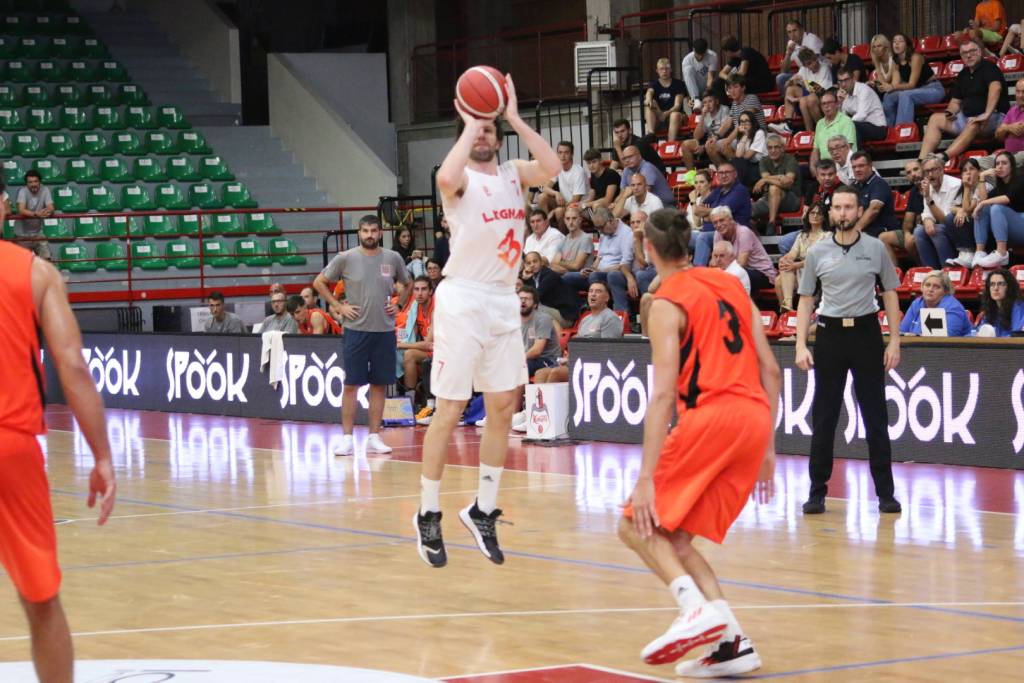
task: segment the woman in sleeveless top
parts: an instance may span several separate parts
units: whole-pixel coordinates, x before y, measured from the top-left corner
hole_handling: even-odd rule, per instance
[[[896,66],[893,82],[885,92],[883,104],[887,125],[891,127],[901,123],[910,123],[914,121],[915,106],[941,103],[946,97],[945,91],[936,74],[926,62],[923,56],[915,52],[913,40],[904,34],[895,33],[892,40],[892,51]]]

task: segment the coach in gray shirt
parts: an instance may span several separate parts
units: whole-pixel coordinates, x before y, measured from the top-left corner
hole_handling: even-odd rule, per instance
[[[883,345],[875,291],[876,279],[881,281],[882,296],[890,329],[898,330],[900,313],[897,291],[899,280],[885,247],[878,239],[859,232],[855,227],[862,213],[857,190],[842,185],[833,192],[831,210],[833,237],[818,242],[808,251],[800,284],[795,362],[803,370],[815,369],[812,421],[813,429],[809,462],[810,494],[803,506],[804,515],[824,513],[828,481],[832,473],[834,440],[848,372],[853,375],[853,388],[865,425],[871,470],[881,513],[900,513],[901,507],[894,494],[884,377],[900,360],[899,334],[890,334],[888,346]],[[814,357],[807,346],[814,297],[820,285],[821,294]]]
[[[397,291],[404,302],[412,288],[406,288],[410,279],[404,260],[397,252],[381,248],[381,227],[376,216],[366,215],[360,219],[358,229],[359,247],[342,252],[333,258],[314,281],[314,287],[333,313],[343,320],[344,364],[345,377],[342,405],[343,440],[334,455],[351,455],[354,451],[352,434],[356,411],[356,401],[358,388],[369,383],[369,435],[367,441],[367,453],[388,453],[392,450],[379,437],[387,386],[396,382],[397,341],[395,315],[400,308],[391,302],[390,296]],[[339,302],[328,283],[339,281],[344,282],[346,302]]]
[[[282,291],[276,291],[271,297],[270,302],[273,312],[273,314],[266,317],[263,321],[260,329],[261,333],[271,331],[279,331],[289,334],[298,334],[298,328],[292,315],[287,312],[286,307],[287,295]]]
[[[217,290],[208,294],[208,307],[212,317],[206,323],[204,329],[205,333],[238,334],[245,333],[245,327],[240,318],[233,313],[226,311],[224,307],[224,295]]]
[[[16,242],[33,251],[41,258],[51,260],[51,255],[48,242],[42,239],[42,219],[48,218],[54,214],[54,204],[50,190],[41,184],[41,174],[33,168],[25,174],[25,187],[19,189],[16,199],[16,204],[20,218],[14,222]],[[30,238],[21,242],[16,238]]]

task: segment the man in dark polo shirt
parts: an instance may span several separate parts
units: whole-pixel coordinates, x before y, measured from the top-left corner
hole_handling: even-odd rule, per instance
[[[944,112],[932,114],[927,124],[919,158],[924,159],[937,149],[943,134],[956,135],[955,139],[946,152],[948,158],[954,158],[964,151],[977,139],[991,139],[1009,108],[1009,100],[1006,83],[1002,73],[997,65],[983,59],[984,46],[973,40],[964,40],[959,48],[964,67],[955,80],[950,91],[950,100]]]
[[[874,170],[869,152],[861,150],[853,154],[852,161],[854,176],[854,187],[858,193],[860,205],[863,211],[855,226],[859,231],[877,238],[883,233],[890,230],[897,230],[899,226],[894,213],[891,187]]]
[[[722,79],[727,81],[731,75],[741,75],[745,77],[747,92],[755,94],[772,92],[776,91],[776,83],[766,59],[761,53],[754,49],[746,46],[741,46],[740,42],[735,36],[730,36],[722,43],[722,55],[723,67],[719,75]]]
[[[580,209],[593,208],[597,206],[610,207],[614,202],[619,189],[621,178],[620,174],[613,169],[605,167],[599,150],[591,148],[583,154],[584,161],[589,172],[589,190],[587,196],[580,204]]]

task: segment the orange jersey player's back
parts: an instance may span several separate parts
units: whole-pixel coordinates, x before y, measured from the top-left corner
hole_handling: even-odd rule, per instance
[[[749,297],[736,277],[716,268],[692,268],[674,274],[663,283],[655,296],[673,303],[685,312],[687,320],[680,347],[680,372],[677,385],[678,393],[677,409],[680,415],[689,410],[730,397],[740,397],[762,401],[767,407],[767,398],[760,379],[759,366],[751,324],[751,305]]]
[[[0,321],[0,364],[4,369],[4,390],[0,392],[0,427],[34,435],[45,432],[43,413],[44,401],[43,369],[40,360],[40,341],[39,322],[34,303],[32,281],[32,266],[34,255],[26,249],[6,242],[0,242]]]

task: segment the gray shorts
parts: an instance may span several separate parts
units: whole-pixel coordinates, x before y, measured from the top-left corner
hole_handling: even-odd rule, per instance
[[[779,209],[779,213],[789,213],[799,210],[801,206],[801,199],[797,194],[792,191],[787,191],[784,195],[780,204]],[[763,217],[769,214],[768,200],[767,195],[754,202],[752,209],[752,215],[756,217]]]
[[[995,111],[990,114],[985,126],[982,130],[982,134],[988,136],[992,136],[1001,123],[1005,115],[1001,112]],[[953,120],[954,133],[958,135],[962,133],[967,124],[967,117],[960,111]]]

